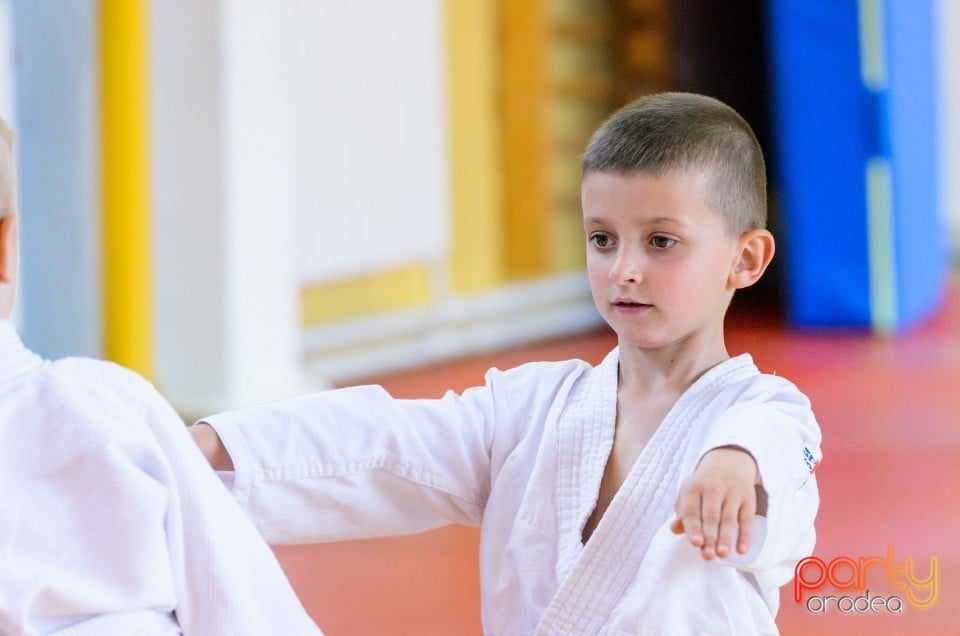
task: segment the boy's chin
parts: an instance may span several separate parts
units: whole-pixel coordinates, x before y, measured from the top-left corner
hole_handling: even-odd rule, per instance
[[[618,343],[621,348],[627,347],[631,348],[649,350],[658,350],[676,343],[667,337],[659,337],[647,334],[623,333],[618,333]]]
[[[627,347],[651,351],[664,350],[678,351],[690,346],[703,342],[702,334],[697,332],[691,332],[676,330],[627,328],[621,329],[614,328],[618,338],[618,343],[621,348]]]

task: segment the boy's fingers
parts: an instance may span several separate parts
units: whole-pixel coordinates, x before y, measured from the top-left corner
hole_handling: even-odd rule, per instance
[[[699,493],[693,488],[688,485],[681,486],[681,492],[676,505],[676,511],[680,524],[685,532],[692,545],[696,547],[701,547],[704,541],[700,518],[701,500]]]
[[[721,515],[721,520],[716,550],[717,556],[722,558],[730,555],[731,551],[737,540],[739,525],[739,521],[738,512],[741,507],[735,500],[727,500],[724,505]]]
[[[739,522],[739,537],[737,547],[737,551],[741,554],[746,554],[749,549],[753,531],[754,523],[754,511],[750,505],[744,505],[740,507]]]
[[[701,505],[700,515],[701,519],[701,529],[703,536],[702,554],[704,558],[711,559],[716,555],[717,541],[719,536],[723,499],[723,489],[721,485],[713,484],[704,488]]]

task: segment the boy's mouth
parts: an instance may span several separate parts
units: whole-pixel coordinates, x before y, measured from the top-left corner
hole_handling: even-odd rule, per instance
[[[652,305],[627,298],[617,298],[612,303],[615,309],[622,311],[636,312],[645,310],[653,306]]]
[[[618,297],[613,300],[613,305],[638,306],[650,306],[650,304],[639,301],[633,299],[622,297]]]

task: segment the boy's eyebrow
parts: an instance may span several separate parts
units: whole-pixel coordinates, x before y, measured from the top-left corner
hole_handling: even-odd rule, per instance
[[[662,216],[647,218],[642,219],[642,223],[646,225],[673,225],[686,226],[687,224],[681,220],[672,217]],[[584,225],[595,224],[601,224],[605,222],[605,219],[593,216],[584,217]]]
[[[658,216],[659,217],[654,217],[646,221],[647,224],[654,225],[670,224],[677,225],[685,226],[687,224],[683,221],[672,217]]]

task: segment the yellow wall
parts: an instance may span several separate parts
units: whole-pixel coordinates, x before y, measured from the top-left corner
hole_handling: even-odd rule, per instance
[[[498,17],[496,0],[447,0],[445,4],[446,16],[448,102],[452,227],[451,275],[454,291],[460,293],[473,292],[493,287],[503,282],[505,254],[502,175],[501,170],[500,126],[498,119]]]
[[[508,256],[507,265],[510,278],[533,278],[576,270],[584,268],[584,243],[579,193],[581,155],[591,134],[613,108],[616,82],[612,16],[609,5],[589,0],[501,0],[502,22],[502,86]]]
[[[431,296],[429,270],[422,264],[411,264],[389,270],[318,285],[309,286],[301,292],[301,322],[305,325],[310,325],[399,309],[421,306],[427,303]]]
[[[504,147],[504,173],[506,228],[505,242],[507,247],[506,266],[511,278],[530,278],[542,275],[550,269],[550,247],[553,242],[552,229],[548,216],[549,202],[544,163],[548,148],[545,120],[547,109],[546,55],[548,36],[546,14],[543,0],[500,0],[501,22],[501,57],[502,115]]]

